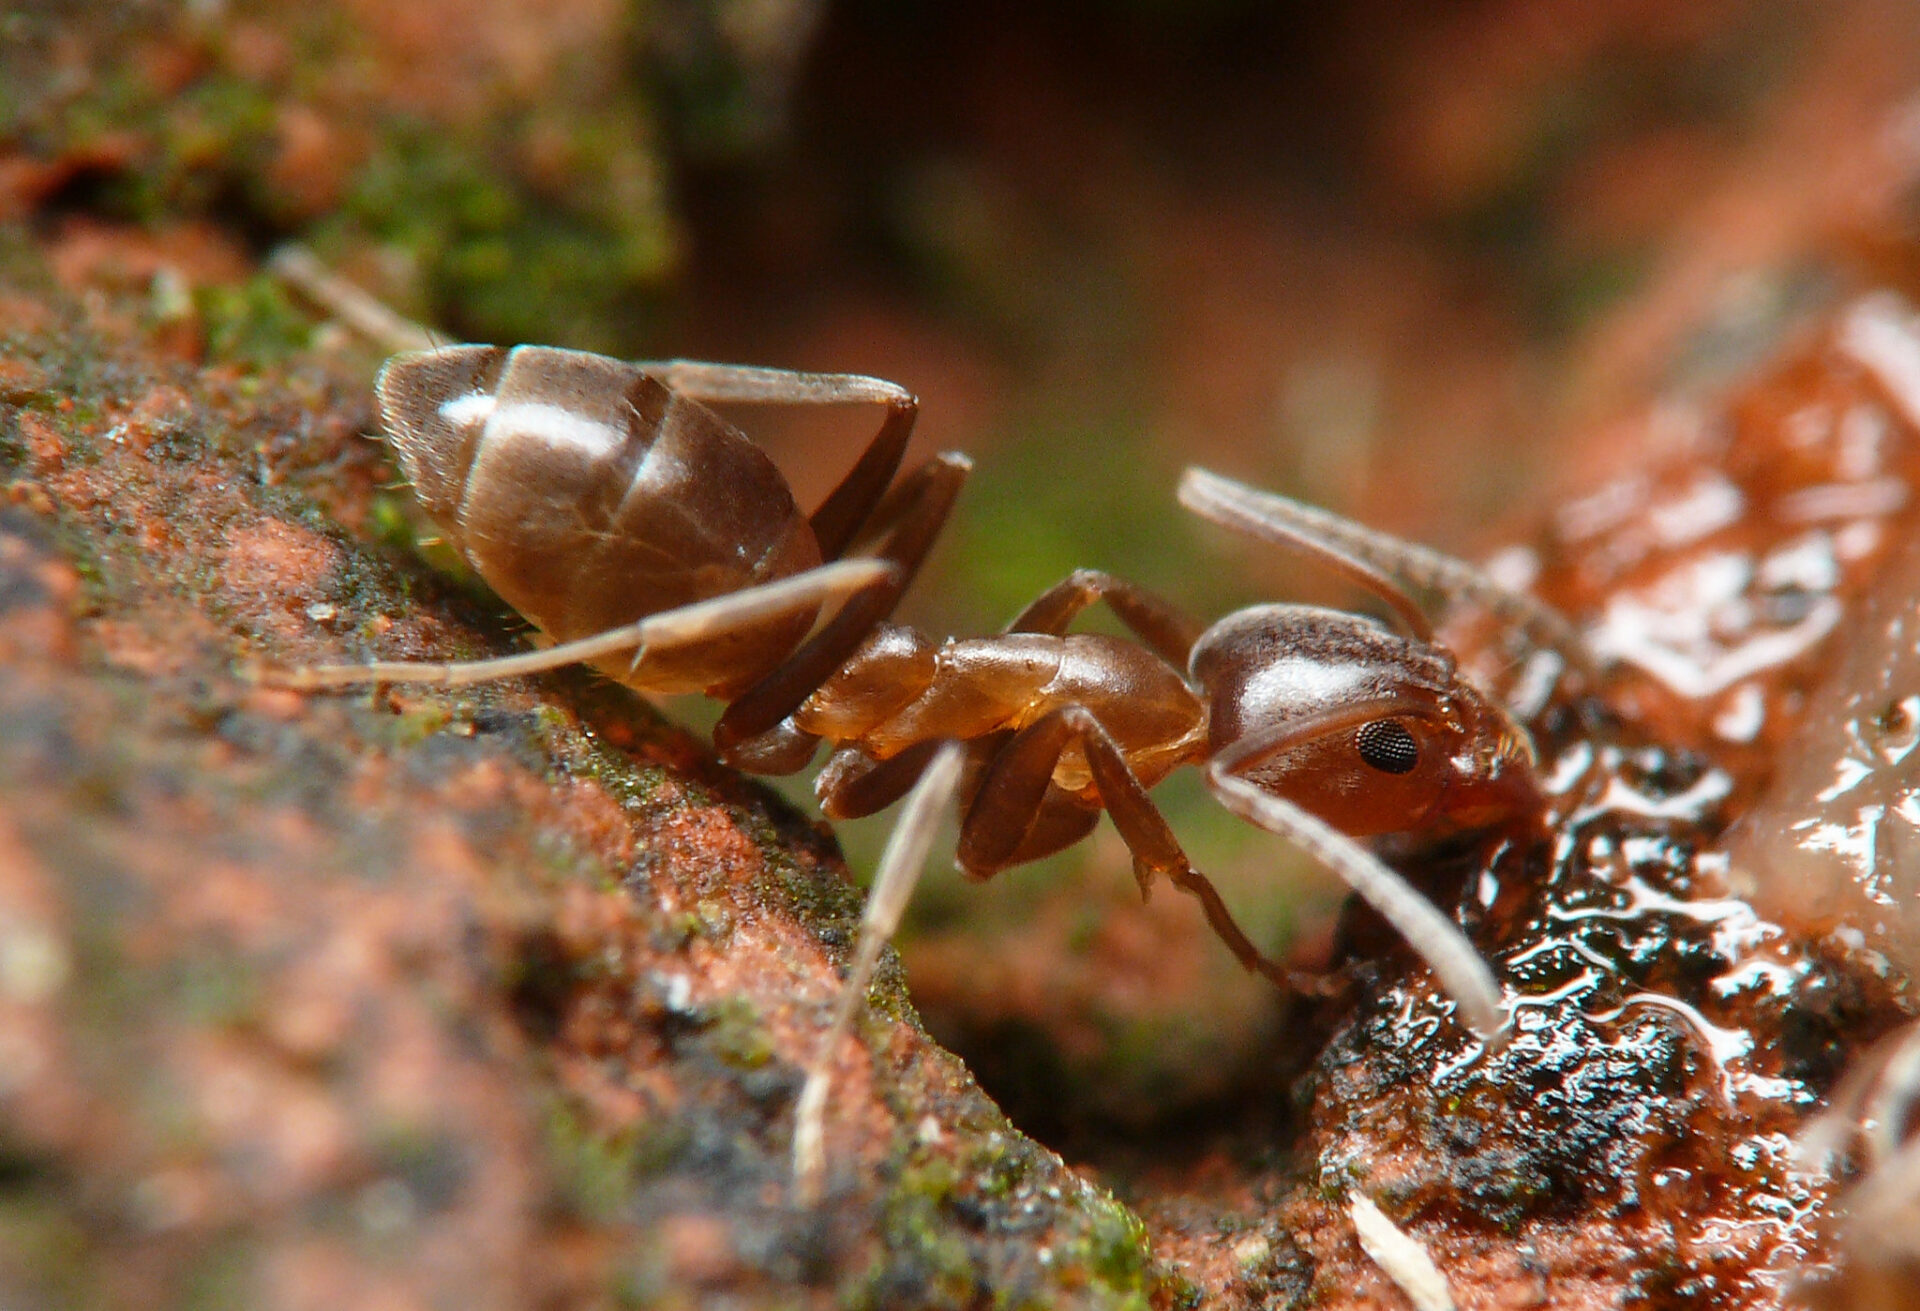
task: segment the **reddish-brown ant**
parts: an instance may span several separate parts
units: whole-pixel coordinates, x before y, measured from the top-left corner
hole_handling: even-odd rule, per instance
[[[395,356],[376,384],[383,427],[422,504],[478,573],[557,645],[515,657],[448,665],[383,663],[284,670],[273,681],[303,689],[370,681],[466,683],[583,661],[645,691],[701,690],[728,703],[714,734],[723,758],[751,772],[799,770],[826,739],[833,753],[816,786],[830,817],[868,815],[913,792],[879,872],[844,997],[801,1099],[795,1151],[803,1195],[818,1190],[820,1123],[832,1056],[860,1007],[878,951],[892,931],[947,800],[961,796],[960,866],[976,879],[1067,847],[1109,813],[1133,854],[1143,894],[1160,875],[1200,900],[1210,924],[1246,966],[1284,984],[1286,972],[1261,955],[1181,848],[1147,791],[1181,764],[1204,766],[1209,787],[1229,810],[1293,840],[1342,876],[1423,954],[1473,1030],[1491,1046],[1505,1039],[1505,1009],[1492,975],[1453,922],[1353,839],[1364,835],[1496,828],[1539,813],[1530,742],[1508,715],[1460,677],[1423,612],[1389,574],[1480,600],[1545,644],[1576,653],[1566,628],[1538,603],[1499,588],[1471,566],[1194,468],[1181,480],[1181,502],[1206,518],[1309,554],[1387,602],[1404,635],[1355,614],[1292,604],[1242,609],[1203,631],[1143,587],[1084,570],[1039,597],[998,636],[937,642],[886,619],[931,546],[970,467],[964,456],[940,454],[892,486],[917,408],[905,390],[877,379],[686,362],[636,364],[550,347],[453,346]],[[882,403],[886,416],[861,458],[811,516],[802,515],[772,462],[702,402]],[[1095,601],[1104,601],[1139,640],[1066,631]],[[873,560],[840,559],[857,541],[878,536]],[[822,624],[821,605],[845,598]]]

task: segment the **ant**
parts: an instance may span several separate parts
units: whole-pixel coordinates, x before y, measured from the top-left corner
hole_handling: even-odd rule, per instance
[[[1245,966],[1286,987],[1294,980],[1247,938],[1210,882],[1193,867],[1147,792],[1180,765],[1200,766],[1215,797],[1234,813],[1290,839],[1340,875],[1421,953],[1488,1051],[1509,1031],[1500,988],[1459,927],[1355,839],[1394,832],[1436,836],[1535,824],[1544,807],[1527,733],[1461,675],[1423,610],[1391,576],[1477,601],[1538,645],[1580,665],[1578,641],[1563,619],[1463,562],[1194,467],[1181,478],[1180,503],[1211,521],[1308,555],[1384,601],[1402,632],[1349,612],[1283,603],[1242,609],[1203,629],[1143,586],[1083,569],[1037,598],[997,636],[937,641],[888,619],[947,519],[971,462],[948,451],[897,478],[918,402],[882,379],[686,361],[632,363],[554,347],[459,345],[395,355],[375,383],[382,428],[424,508],[480,576],[556,644],[542,651],[458,664],[377,663],[278,670],[271,681],[304,690],[373,681],[466,684],[583,661],[646,692],[702,691],[727,704],[713,735],[721,759],[750,773],[794,773],[831,745],[815,789],[829,818],[861,817],[908,798],[876,877],[848,979],[798,1103],[795,1148],[798,1195],[816,1199],[824,1166],[820,1135],[833,1055],[849,1032],[948,804],[960,799],[959,867],[975,880],[1058,851],[1085,837],[1105,810],[1130,848],[1143,897],[1161,875],[1199,900],[1209,924]],[[778,469],[707,403],[881,404],[885,415],[862,455],[811,515],[802,514]],[[1134,637],[1068,632],[1080,612],[1103,601]],[[849,549],[871,540],[873,555],[849,560]]]

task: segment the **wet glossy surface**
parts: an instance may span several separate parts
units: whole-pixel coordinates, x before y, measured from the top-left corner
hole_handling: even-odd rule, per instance
[[[1681,439],[1639,473],[1562,507],[1542,547],[1499,562],[1583,626],[1614,666],[1587,695],[1553,702],[1532,724],[1549,799],[1549,835],[1411,864],[1442,899],[1454,895],[1515,1008],[1516,1038],[1495,1058],[1460,1037],[1430,979],[1360,923],[1346,970],[1358,1000],[1305,1081],[1298,1184],[1278,1190],[1269,1284],[1323,1297],[1377,1277],[1343,1232],[1337,1200],[1357,1188],[1436,1251],[1462,1305],[1771,1307],[1844,1259],[1832,1236],[1835,1180],[1795,1174],[1791,1140],[1855,1054],[1907,1015],[1906,981],[1862,944],[1894,944],[1872,878],[1824,922],[1793,914],[1793,895],[1744,899],[1736,821],[1794,835],[1830,803],[1794,780],[1850,770],[1905,796],[1899,759],[1861,760],[1859,716],[1882,714],[1883,677],[1900,677],[1883,641],[1841,659],[1829,635],[1910,612],[1910,583],[1897,563],[1912,538],[1908,492],[1920,471],[1920,335],[1904,306],[1878,299],[1857,304],[1723,405],[1655,417]],[[1511,685],[1520,673],[1490,627],[1469,622],[1462,639],[1484,678]]]

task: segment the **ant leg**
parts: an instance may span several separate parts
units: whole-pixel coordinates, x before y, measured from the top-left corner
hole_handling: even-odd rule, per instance
[[[389,352],[400,353],[428,350],[440,344],[426,327],[402,316],[372,296],[328,269],[308,247],[294,241],[278,246],[267,259],[267,268],[272,274],[356,332]]]
[[[976,875],[988,874],[1023,857],[1019,849],[1041,815],[1054,768],[1067,745],[1077,742],[1084,752],[1100,798],[1134,857],[1136,876],[1145,897],[1156,874],[1165,874],[1177,887],[1199,900],[1209,924],[1244,967],[1287,989],[1294,985],[1289,970],[1264,956],[1236,922],[1212,883],[1196,870],[1116,742],[1091,711],[1076,705],[1053,710],[1021,731],[994,759],[963,820],[959,850],[961,864]]]
[[[1592,653],[1567,619],[1538,599],[1500,585],[1483,570],[1463,560],[1361,525],[1324,509],[1253,488],[1198,467],[1189,467],[1182,475],[1177,497],[1185,508],[1223,526],[1308,554],[1387,601],[1401,617],[1426,630],[1409,629],[1423,641],[1431,641],[1431,626],[1403,590],[1384,577],[1383,570],[1401,576],[1417,586],[1472,599],[1537,643],[1588,675],[1596,670]]]
[[[1217,759],[1207,770],[1208,787],[1227,809],[1267,830],[1287,838],[1338,875],[1387,921],[1429,966],[1458,1007],[1461,1016],[1491,1052],[1503,1048],[1511,1033],[1501,991],[1486,963],[1459,927],[1430,901],[1364,847],[1304,809],[1229,772],[1228,763]]]
[[[465,686],[589,661],[630,649],[635,650],[631,668],[640,669],[649,650],[705,641],[782,614],[817,607],[836,598],[856,596],[895,575],[890,562],[864,559],[834,562],[782,579],[648,616],[636,622],[583,639],[505,657],[462,662],[371,662],[362,664],[306,666],[287,669],[258,668],[247,672],[257,682],[300,690],[374,682],[426,683],[442,686]]]
[[[1203,627],[1161,596],[1140,585],[1097,570],[1080,569],[1038,597],[1007,625],[1004,632],[1025,632],[1062,635],[1076,617],[1095,602],[1103,600],[1122,622],[1168,663],[1183,671]]]
[[[818,735],[804,732],[788,718],[766,732],[738,744],[727,753],[727,764],[740,772],[761,777],[785,777],[801,772],[811,764],[817,752],[821,739]]]
[[[894,382],[862,375],[801,372],[781,369],[684,360],[636,361],[636,366],[658,378],[676,392],[706,403],[778,404],[841,404],[880,403],[887,408],[880,427],[852,468],[813,513],[809,522],[825,560],[839,559],[868,520],[897,472],[918,413],[918,399]]]
[[[834,820],[862,818],[886,808],[906,793],[920,777],[940,744],[936,739],[909,748],[886,760],[877,760],[856,747],[844,746],[833,752],[815,780],[815,789],[824,817]]]
[[[834,617],[785,660],[731,703],[714,728],[714,744],[725,759],[730,749],[775,728],[845,662],[878,624],[888,617],[930,551],[972,466],[966,456],[950,452],[935,456],[909,476],[902,485],[901,514],[875,558],[893,566],[891,575],[852,595]]]
[[[685,359],[632,361],[633,366],[656,377],[672,389],[706,403],[777,404],[849,404],[873,402],[917,410],[917,400],[908,390],[889,380],[858,374],[801,371],[769,366],[744,365]]]
[[[795,1200],[800,1207],[813,1207],[819,1200],[825,1170],[824,1112],[831,1085],[833,1056],[863,1008],[881,949],[890,941],[922,871],[941,817],[955,793],[964,754],[962,743],[946,743],[925,768],[891,834],[863,914],[861,932],[849,971],[797,1102],[794,1141]]]

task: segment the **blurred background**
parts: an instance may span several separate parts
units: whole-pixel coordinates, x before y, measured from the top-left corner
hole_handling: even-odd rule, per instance
[[[1653,396],[1704,388],[1755,356],[1794,314],[1861,276],[1908,284],[1920,131],[1920,10],[1905,0],[1491,0],[1461,4],[979,0],[340,0],[332,4],[26,2],[0,12],[0,219],[28,219],[52,237],[57,257],[155,280],[195,300],[197,330],[180,347],[219,365],[306,344],[314,320],[255,270],[275,244],[297,238],[357,284],[452,337],[882,374],[921,395],[917,453],[959,447],[978,462],[953,524],[903,614],[935,633],[987,633],[1075,566],[1096,566],[1157,586],[1205,617],[1272,596],[1353,603],[1324,579],[1187,521],[1171,498],[1180,468],[1197,461],[1467,555],[1528,536],[1564,491],[1633,460],[1643,434],[1624,420]],[[1239,972],[1177,897],[1139,908],[1123,847],[1105,826],[1077,851],[977,889],[930,877],[907,949],[917,1004],[1029,1127],[1071,1135],[1081,1121],[1193,1112],[1277,1031],[1277,1002]],[[1340,892],[1273,842],[1220,819],[1184,778],[1161,793],[1178,829],[1262,942],[1311,960],[1326,953]],[[867,414],[736,414],[813,502],[870,435]],[[1019,1109],[1020,1052],[1091,1075],[1070,1110]],[[870,870],[885,818],[841,830],[855,868]]]

